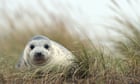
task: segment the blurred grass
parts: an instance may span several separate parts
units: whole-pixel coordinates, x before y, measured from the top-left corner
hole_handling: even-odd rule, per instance
[[[139,54],[140,48],[140,28],[139,28],[140,26],[138,21],[139,21],[139,16],[136,14],[135,14],[138,20],[131,19],[129,18],[132,16],[129,16],[125,15],[121,9],[122,5],[121,7],[116,0],[112,0],[112,1],[114,5],[115,6],[111,7],[112,11],[114,11],[114,13],[118,14],[118,16],[114,16],[113,19],[117,25],[115,26],[109,26],[110,28],[114,30],[119,34],[121,38],[117,39],[113,39],[114,44],[116,51],[117,52],[122,55],[123,62],[125,65],[126,66],[122,66],[126,68],[124,69],[122,74],[126,81],[127,79],[128,81],[128,83],[132,83],[133,80],[138,81],[137,83],[140,83],[140,52]],[[128,0],[128,4],[133,8],[133,7],[135,5],[131,4],[131,0],[130,3]],[[135,13],[133,10],[132,11]]]
[[[124,20],[117,18],[119,17],[114,17],[113,20],[114,20],[118,23],[124,28],[128,30],[129,32],[124,31],[120,30],[114,30],[116,31],[122,35],[126,39],[117,40],[113,41],[115,45],[116,51],[115,53],[120,53],[124,57],[120,58],[114,58],[114,54],[106,53],[109,49],[104,47],[105,46],[97,45],[90,40],[87,35],[83,32],[83,37],[81,38],[77,32],[73,30],[74,31],[70,32],[64,22],[59,21],[52,26],[51,27],[47,25],[43,24],[43,26],[36,23],[36,25],[34,25],[38,28],[34,31],[27,27],[29,29],[23,30],[17,30],[16,27],[10,17],[6,16],[12,29],[8,36],[2,37],[0,40],[0,47],[1,45],[0,52],[0,84],[5,84],[3,83],[12,84],[41,84],[39,83],[46,84],[69,84],[73,83],[78,84],[139,84],[140,82],[140,57],[139,53],[140,45],[140,34],[139,25],[133,24],[132,23],[127,17],[123,16]],[[40,78],[40,76],[35,74],[37,72],[28,71],[24,72],[20,72],[15,69],[15,65],[17,61],[19,56],[22,52],[26,44],[30,38],[36,34],[40,34],[44,35],[57,42],[63,45],[71,51],[76,57],[75,63],[77,64],[76,68],[71,77],[65,70],[62,72],[52,72],[44,74],[42,74]],[[117,5],[116,6],[116,7],[120,6],[116,2],[112,2]],[[116,26],[112,28],[118,29],[117,26]],[[23,23],[23,28],[26,27]],[[116,10],[112,8],[114,11]]]
[[[0,64],[1,64],[0,68],[0,73],[1,75],[0,80],[4,82],[9,83],[13,82],[13,84],[16,83],[26,83],[30,84],[37,83],[35,84],[46,83],[54,83],[59,84],[64,83],[82,83],[105,84],[103,83],[112,84],[124,83],[128,81],[123,79],[125,79],[124,73],[125,74],[129,71],[129,67],[127,66],[126,65],[126,60],[124,63],[123,59],[118,58],[114,58],[109,54],[105,54],[106,49],[102,46],[96,45],[90,41],[86,35],[80,39],[78,34],[75,32],[72,33],[67,30],[65,25],[61,23],[60,22],[58,26],[57,24],[57,28],[52,28],[48,30],[46,29],[40,28],[37,33],[35,32],[30,32],[29,30],[25,32],[16,31],[12,32],[9,36],[0,41],[0,47],[1,45],[0,54],[1,52],[0,60]],[[60,43],[70,50],[76,57],[75,64],[76,62],[77,66],[72,76],[67,76],[68,74],[64,72],[57,72],[42,74],[41,78],[37,75],[38,76],[34,75],[34,72],[26,71],[28,72],[20,72],[16,70],[15,70],[14,66],[16,63],[20,54],[23,51],[24,47],[30,38],[36,34],[42,34],[47,36],[51,39],[56,41]]]
[[[47,28],[40,28],[37,33],[32,31],[32,32],[28,30],[26,31],[22,31],[14,30],[14,32],[11,32],[9,36],[2,39],[1,38],[0,45],[1,46],[0,53],[1,53],[0,60],[1,67],[0,65],[0,73],[2,77],[1,78],[2,81],[8,82],[12,81],[14,82],[33,83],[33,81],[39,80],[40,81],[44,81],[48,83],[58,83],[56,82],[71,83],[73,82],[78,83],[83,83],[81,82],[88,83],[102,83],[106,82],[109,78],[110,76],[112,79],[112,81],[116,81],[116,79],[111,77],[116,73],[120,73],[119,69],[118,71],[117,71],[119,63],[107,54],[105,54],[104,48],[93,44],[88,38],[85,33],[85,37],[79,38],[79,35],[75,32],[69,32],[66,27],[63,23],[58,23],[57,28],[52,28],[47,30]],[[37,79],[34,76],[34,71],[32,74],[29,70],[29,72],[20,72],[16,70],[15,70],[14,66],[16,63],[20,54],[23,51],[24,47],[30,38],[36,34],[42,34],[48,36],[49,38],[58,42],[65,46],[67,48],[76,56],[77,60],[75,60],[75,62],[77,65],[77,67],[71,77],[67,76],[67,73],[62,72],[58,73],[56,72],[44,74],[43,78]]]

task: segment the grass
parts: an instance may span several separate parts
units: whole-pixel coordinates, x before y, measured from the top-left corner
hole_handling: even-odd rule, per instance
[[[111,28],[117,32],[117,33],[121,35],[119,36],[123,38],[119,38],[119,40],[113,40],[115,47],[117,52],[123,56],[122,58],[126,68],[123,71],[123,75],[126,81],[127,79],[129,83],[130,82],[134,80],[137,81],[140,81],[140,53],[139,55],[140,47],[140,34],[139,23],[138,21],[134,21],[132,18],[132,20],[128,17],[130,16],[126,16],[121,9],[121,6],[116,2],[118,1],[112,0],[115,6],[113,7],[115,8],[112,8],[115,13],[119,15],[114,17],[113,16],[113,20],[116,22],[117,26],[110,26],[110,28]],[[133,7],[133,4],[132,4],[128,2],[129,5]],[[139,18],[139,15],[138,17],[136,13],[135,16]],[[118,11],[120,12],[122,13],[118,13]],[[137,82],[139,83],[140,83],[140,82]]]
[[[74,69],[74,73],[70,77],[68,73],[64,71],[60,72],[55,72],[47,73],[43,74],[40,76],[36,74],[36,71],[32,71],[20,72],[15,69],[14,65],[15,65],[17,61],[19,56],[23,50],[25,45],[32,36],[37,34],[29,31],[25,33],[26,32],[21,32],[17,31],[13,33],[8,37],[4,38],[4,40],[1,40],[0,47],[1,45],[0,54],[1,52],[0,61],[0,65],[1,63],[0,70],[0,78],[1,82],[6,83],[26,83],[31,84],[35,83],[38,84],[43,83],[41,84],[48,83],[54,83],[59,84],[64,83],[62,84],[73,83],[78,83],[76,84],[84,83],[105,84],[103,83],[112,84],[119,84],[117,83],[127,84],[129,79],[127,75],[130,73],[140,75],[136,73],[133,73],[136,71],[131,71],[131,70],[130,66],[132,67],[134,65],[127,65],[129,64],[126,65],[127,62],[130,62],[131,58],[129,61],[127,60],[122,59],[118,58],[114,58],[110,55],[112,54],[107,54],[105,53],[106,49],[102,46],[98,46],[91,42],[85,34],[85,37],[81,40],[77,34],[76,36],[76,32],[72,34],[66,29],[64,25],[60,25],[58,29],[52,28],[52,30],[47,30],[50,32],[47,32],[43,30],[38,31],[38,34],[42,34],[47,36],[52,39],[60,43],[65,46],[76,56],[77,60],[75,60],[76,65],[77,63],[76,69]],[[139,79],[133,77],[135,76],[133,75],[129,77],[134,80],[131,81],[134,83]],[[135,64],[134,69],[138,70],[136,66]],[[138,61],[139,60],[135,61],[138,62]]]
[[[116,49],[115,53],[119,53],[123,56],[120,58],[114,58],[114,54],[109,53],[105,53],[110,49],[104,47],[104,46],[94,44],[96,43],[91,42],[87,35],[82,32],[84,34],[82,38],[83,39],[79,38],[79,36],[76,31],[70,32],[67,30],[67,26],[62,22],[61,21],[53,26],[50,27],[46,25],[44,26],[34,25],[39,28],[35,31],[29,29],[24,31],[16,30],[14,24],[10,18],[6,16],[9,20],[9,24],[13,27],[13,31],[10,32],[8,36],[6,36],[0,40],[0,47],[1,45],[0,52],[0,84],[5,84],[3,83],[10,84],[63,84],[73,84],[71,83],[80,84],[139,84],[140,82],[140,56],[139,52],[140,48],[140,30],[139,30],[137,25],[133,24],[132,23],[127,17],[120,15],[124,18],[123,20],[118,18],[119,17],[113,17],[113,21],[114,20],[120,25],[124,28],[128,30],[128,32],[125,32],[121,30],[114,30],[116,31],[122,35],[125,39],[122,39],[113,41]],[[19,56],[22,52],[26,44],[31,37],[37,34],[42,34],[47,36],[51,39],[63,45],[67,48],[75,55],[77,59],[75,60],[76,66],[72,74],[68,74],[69,70],[65,69],[61,72],[49,72],[49,69],[46,68],[46,72],[45,74],[37,73],[37,71],[29,71],[21,72],[15,69],[15,65],[17,62]],[[113,1],[116,6],[116,7],[120,5]],[[113,28],[117,29],[117,26],[113,27]]]
[[[78,59],[74,61],[77,63],[77,66],[73,73],[71,77],[69,77],[68,78],[67,73],[61,72],[62,73],[56,72],[43,74],[43,78],[38,79],[38,78],[34,77],[37,76],[33,74],[36,72],[29,72],[31,71],[25,72],[20,72],[15,69],[14,66],[15,65],[17,61],[19,56],[23,50],[25,45],[28,41],[30,37],[37,33],[34,33],[29,31],[25,33],[24,33],[17,31],[13,33],[8,37],[4,38],[4,40],[1,40],[1,45],[0,54],[1,52],[0,60],[0,64],[1,64],[0,68],[1,80],[2,80],[7,83],[12,81],[15,82],[32,83],[34,82],[32,81],[39,81],[51,83],[64,82],[62,83],[73,82],[79,83],[82,81],[89,83],[90,81],[95,83],[96,82],[100,83],[101,81],[99,80],[104,80],[105,83],[105,73],[108,73],[111,69],[111,62],[113,62],[113,59],[105,54],[104,53],[104,49],[102,48],[100,48],[95,45],[94,46],[85,34],[85,36],[83,40],[80,40],[80,38],[78,38],[78,34],[76,37],[76,33],[71,34],[65,27],[64,25],[59,25],[59,29],[57,29],[51,28],[53,29],[48,31],[50,32],[44,32],[44,30],[37,31],[39,32],[39,34],[45,35],[54,40],[60,43],[70,50],[76,57]],[[109,64],[108,61],[111,61]],[[60,30],[61,28],[61,32]]]

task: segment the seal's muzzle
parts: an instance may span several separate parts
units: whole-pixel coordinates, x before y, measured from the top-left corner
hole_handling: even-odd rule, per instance
[[[44,64],[46,61],[45,56],[40,52],[36,52],[33,59],[34,64],[41,65],[39,64]]]

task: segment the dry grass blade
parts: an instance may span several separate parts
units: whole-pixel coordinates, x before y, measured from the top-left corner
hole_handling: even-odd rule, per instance
[[[139,54],[140,48],[140,35],[139,22],[133,20],[126,16],[124,15],[126,14],[120,14],[120,17],[116,16],[111,20],[115,20],[118,25],[119,26],[110,26],[113,30],[114,28],[116,32],[120,34],[123,38],[124,39],[120,38],[118,41],[118,39],[114,41],[114,43],[116,50],[118,50],[120,54],[122,54],[124,57],[124,64],[126,61],[126,66],[125,64],[126,69],[122,74],[125,80],[123,80],[127,82],[126,83],[132,82],[133,83],[134,81],[134,84],[136,80],[140,80],[140,68],[137,66],[140,66],[140,61],[139,63],[140,57],[140,52]],[[128,78],[129,76],[130,80],[128,82]],[[116,6],[119,8],[121,7]],[[139,19],[139,16],[135,16],[138,17]],[[127,3],[130,4],[130,2]],[[120,11],[122,11],[121,8]],[[135,79],[133,80],[130,79]],[[116,13],[118,13],[117,11]],[[121,20],[120,18],[121,16]],[[120,27],[122,28],[119,28]]]

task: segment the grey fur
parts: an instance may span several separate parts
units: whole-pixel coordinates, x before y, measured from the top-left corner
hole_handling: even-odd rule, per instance
[[[39,40],[43,39],[50,40],[48,38],[42,35],[37,35],[31,38],[33,39],[30,40]]]

